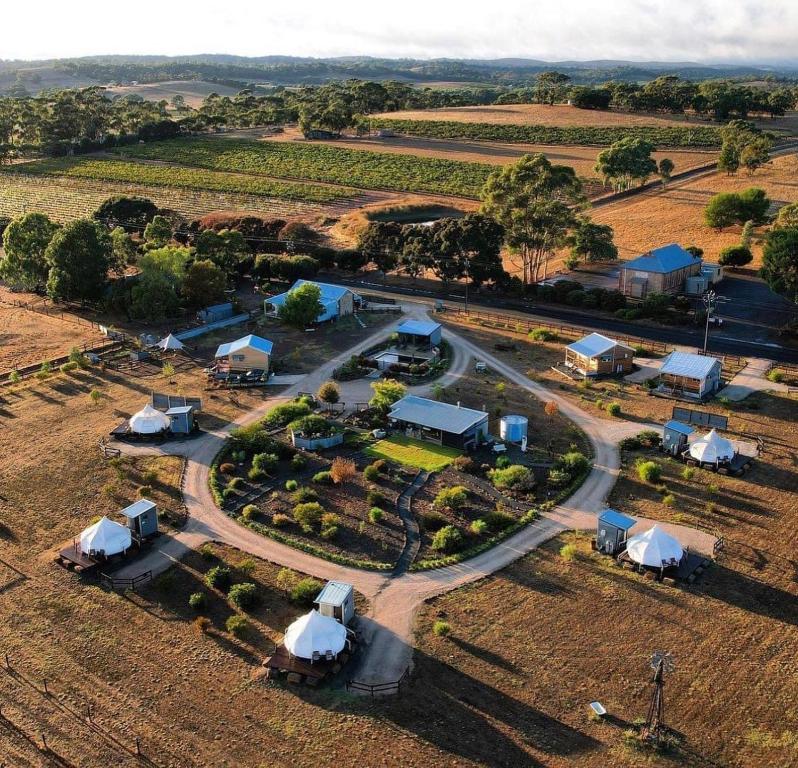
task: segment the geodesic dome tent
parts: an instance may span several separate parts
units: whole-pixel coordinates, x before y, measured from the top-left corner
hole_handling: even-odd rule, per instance
[[[164,431],[170,427],[171,422],[170,418],[160,411],[147,404],[138,412],[131,417],[129,421],[130,430],[135,433],[145,435],[156,434]]]
[[[709,433],[692,443],[689,448],[689,454],[691,458],[702,463],[716,464],[729,461],[735,456],[735,450],[733,444],[729,440],[718,435],[714,428]]]
[[[680,561],[683,555],[683,550],[678,540],[668,534],[657,525],[655,525],[644,533],[628,538],[626,545],[626,550],[630,558],[638,564],[650,567],[660,568],[676,564]]]
[[[294,621],[285,632],[284,643],[287,650],[294,656],[306,659],[313,659],[315,655],[323,657],[328,651],[337,656],[346,646],[347,629],[333,618],[321,615],[318,611],[313,610],[307,614]]]

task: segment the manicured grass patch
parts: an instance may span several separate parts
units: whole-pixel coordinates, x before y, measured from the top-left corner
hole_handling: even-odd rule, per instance
[[[366,449],[367,453],[376,458],[380,458],[428,471],[437,471],[447,466],[457,457],[462,455],[462,451],[454,448],[437,445],[403,436],[397,435],[381,440]]]

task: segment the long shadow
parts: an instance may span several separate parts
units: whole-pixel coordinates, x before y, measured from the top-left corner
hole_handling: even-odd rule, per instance
[[[466,652],[494,666],[499,667],[515,674],[519,673],[517,666],[512,662],[506,659],[499,654],[486,648],[479,646],[457,637],[451,637],[452,642]]]

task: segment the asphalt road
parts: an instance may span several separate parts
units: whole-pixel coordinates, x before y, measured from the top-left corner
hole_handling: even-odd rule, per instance
[[[497,311],[509,315],[538,318],[543,322],[554,322],[622,335],[635,336],[646,339],[676,345],[699,348],[703,346],[703,328],[687,327],[655,326],[626,321],[613,317],[586,313],[570,308],[518,299],[512,299],[479,295],[476,301],[470,299],[469,307],[475,310]],[[762,358],[775,361],[798,364],[798,348],[783,346],[776,341],[757,341],[734,337],[733,330],[711,328],[708,350],[715,353]],[[399,296],[412,296],[418,299],[442,300],[445,307],[463,308],[463,296],[442,291],[417,290],[350,278],[336,277],[332,281],[353,287],[364,293],[392,298]]]

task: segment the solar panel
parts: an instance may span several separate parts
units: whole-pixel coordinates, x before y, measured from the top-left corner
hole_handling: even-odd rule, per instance
[[[725,416],[678,406],[674,406],[672,412],[672,418],[681,422],[701,426],[726,430],[728,425],[728,418]]]

